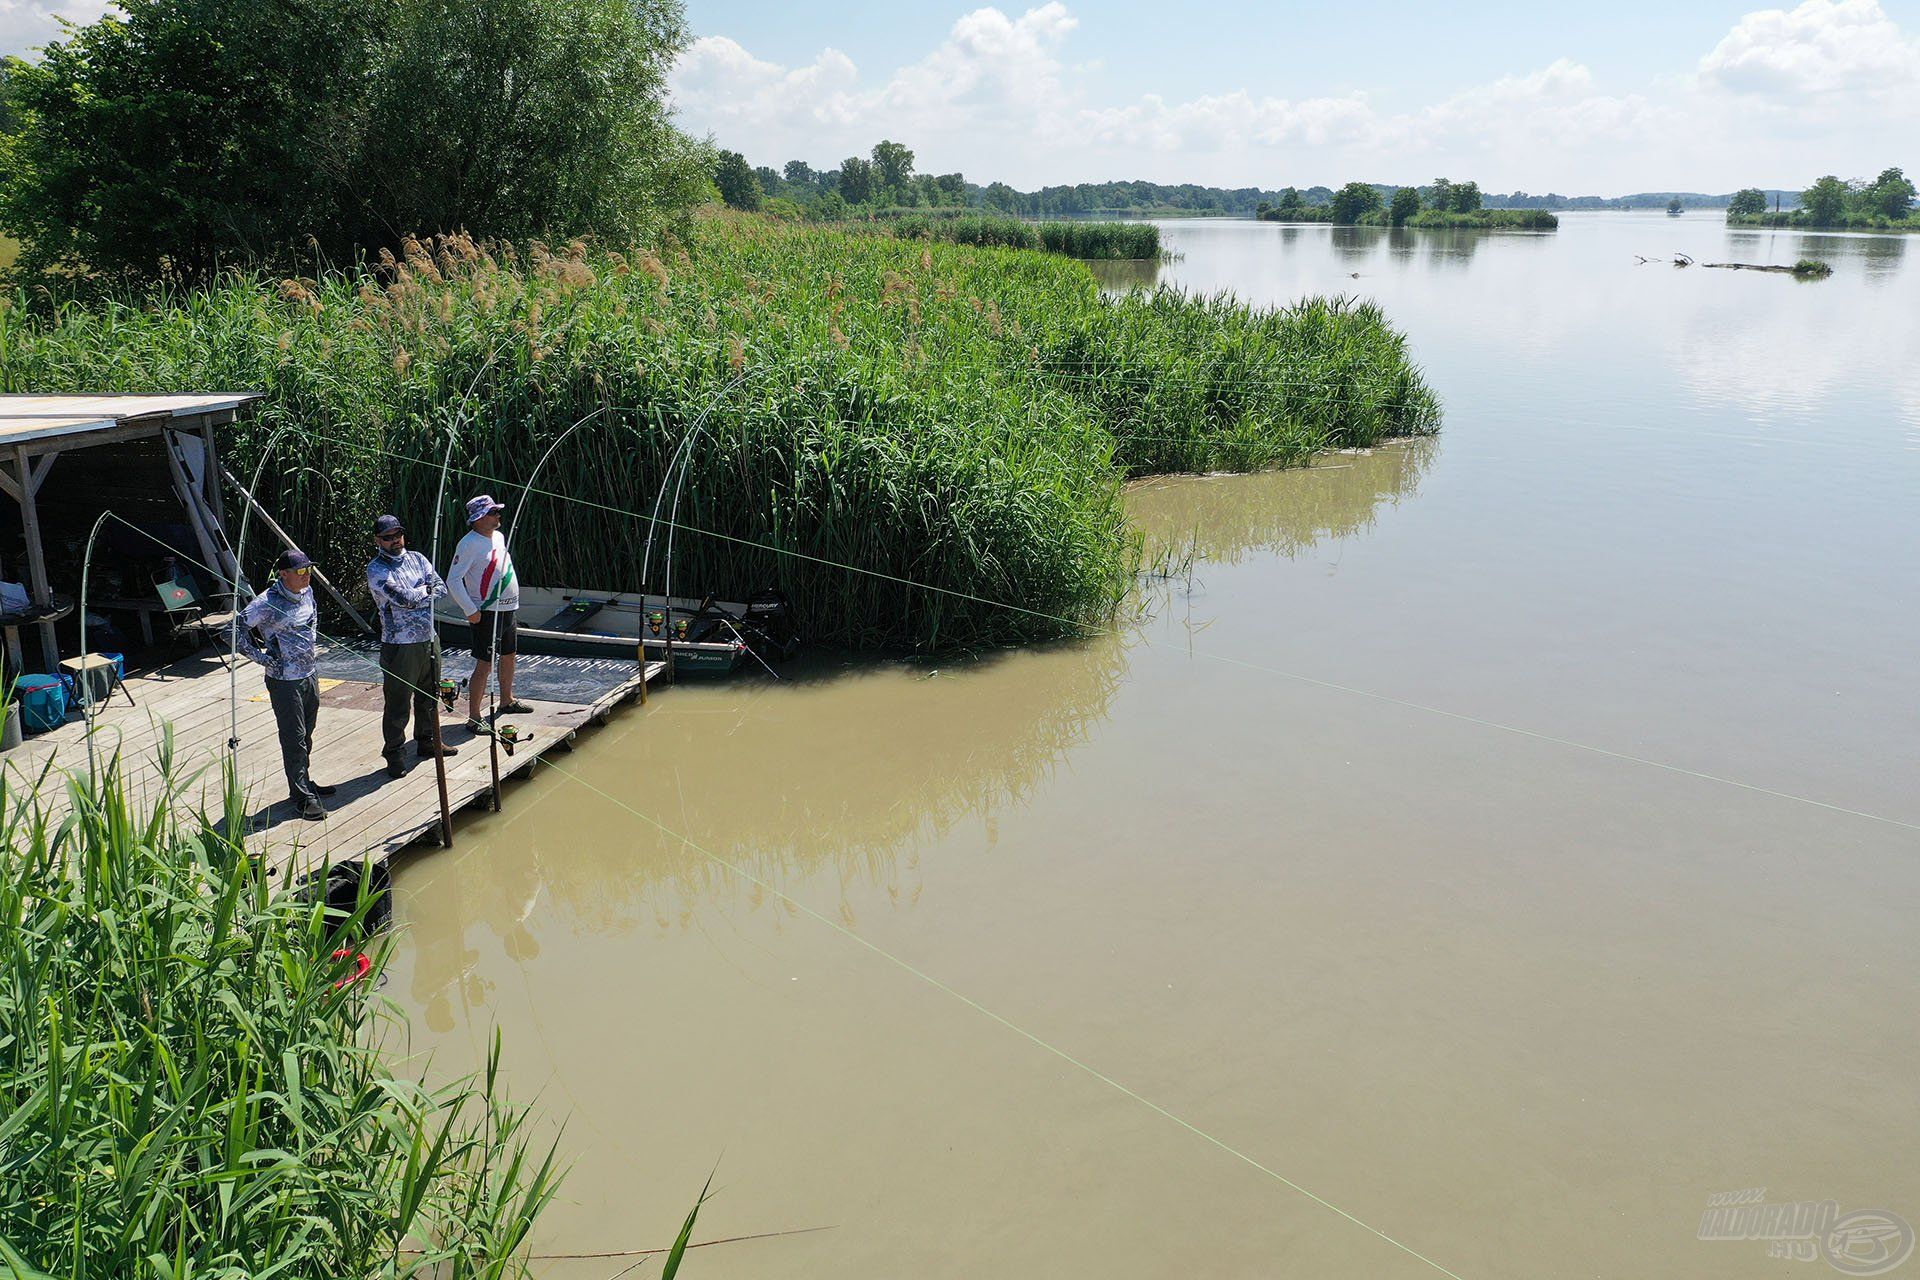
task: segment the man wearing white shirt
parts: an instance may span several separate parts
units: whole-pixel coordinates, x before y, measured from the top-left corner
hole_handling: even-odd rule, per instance
[[[500,703],[496,714],[527,714],[532,708],[514,697],[513,687],[517,641],[518,586],[506,541],[499,529],[505,506],[484,493],[469,500],[465,508],[471,530],[458,542],[447,577],[448,593],[466,616],[471,629],[475,666],[469,685],[469,716],[466,727],[476,733],[490,732],[482,711],[485,692],[498,649]]]

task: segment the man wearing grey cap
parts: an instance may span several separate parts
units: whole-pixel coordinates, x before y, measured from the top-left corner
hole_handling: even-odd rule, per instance
[[[501,514],[507,508],[485,493],[469,500],[465,507],[470,530],[457,545],[447,578],[448,593],[469,622],[475,663],[469,686],[469,716],[466,727],[476,733],[490,732],[481,710],[497,647],[498,651],[500,699],[497,714],[527,714],[533,708],[515,698],[513,689],[517,639],[518,587],[506,541],[500,530]]]
[[[398,778],[404,774],[403,756],[406,730],[411,714],[414,740],[421,758],[458,753],[440,740],[435,702],[440,678],[431,602],[446,593],[446,585],[425,556],[406,547],[406,531],[397,516],[381,515],[374,523],[376,554],[367,566],[368,587],[380,620],[384,708],[383,721],[383,755],[389,777]]]
[[[327,814],[318,797],[334,793],[335,787],[313,783],[308,770],[318,707],[317,648],[317,612],[310,583],[312,561],[303,551],[290,548],[276,560],[277,581],[249,602],[241,616],[246,628],[239,636],[238,652],[264,666],[270,704],[274,713],[291,800],[300,817],[321,821]]]

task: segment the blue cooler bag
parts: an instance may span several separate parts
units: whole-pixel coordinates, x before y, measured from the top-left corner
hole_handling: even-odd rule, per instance
[[[64,682],[57,676],[37,674],[19,676],[16,685],[16,694],[20,706],[24,728],[30,732],[44,732],[58,727],[65,722],[68,704],[67,694]]]

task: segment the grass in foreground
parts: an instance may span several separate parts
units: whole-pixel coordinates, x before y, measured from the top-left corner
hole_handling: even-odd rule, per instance
[[[787,590],[812,638],[862,648],[976,647],[1058,636],[1107,623],[1130,584],[1138,547],[1119,500],[1125,478],[1157,472],[1267,467],[1300,460],[1314,451],[1434,430],[1440,411],[1399,334],[1373,306],[1323,298],[1276,310],[1165,290],[1103,298],[1085,266],[1055,256],[729,218],[700,222],[687,240],[654,251],[604,252],[581,244],[523,255],[455,238],[417,246],[376,277],[243,282],[175,297],[0,308],[0,390],[47,392],[229,386],[262,388],[266,403],[233,433],[230,456],[249,469],[272,427],[293,425],[265,499],[324,564],[363,564],[368,522],[382,508],[427,527],[449,434],[464,410],[448,497],[489,490],[521,505],[515,552],[523,581],[636,589],[651,510],[673,449],[698,425],[674,547],[675,588],[735,598],[769,583]],[[600,410],[541,476],[540,486],[578,501],[517,500],[534,458],[575,420]],[[656,547],[650,589],[660,587],[663,545]]]
[[[384,1046],[399,1016],[372,988],[387,957],[386,944],[341,943],[341,921],[277,888],[219,828],[243,830],[245,806],[229,784],[224,813],[190,823],[172,817],[164,800],[140,810],[111,770],[99,785],[67,778],[74,818],[50,829],[17,786],[0,785],[0,1275],[31,1280],[114,1280],[136,1276],[430,1277],[463,1280],[521,1275],[527,1233],[556,1186],[552,1157],[530,1150],[517,1112],[498,1093],[498,1040],[481,1077],[432,1090],[391,1072]],[[332,957],[337,947],[367,947],[374,967],[364,980],[340,985],[353,967]]]

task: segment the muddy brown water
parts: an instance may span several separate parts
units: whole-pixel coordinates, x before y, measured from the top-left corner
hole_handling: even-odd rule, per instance
[[[1770,1259],[1766,1242],[1697,1239],[1709,1196],[1740,1189],[1920,1218],[1920,929],[1920,700],[1913,675],[1920,597],[1920,248],[1901,239],[1728,232],[1708,216],[1588,215],[1540,237],[1175,222],[1162,279],[1272,301],[1328,290],[1375,296],[1405,328],[1448,408],[1441,437],[1271,475],[1153,480],[1130,497],[1149,537],[1192,551],[1191,569],[1146,590],[1151,616],[1098,640],[934,665],[810,662],[785,681],[682,686],[617,720],[461,832],[456,852],[412,857],[396,875],[400,945],[391,986],[441,1073],[474,1067],[501,1027],[512,1089],[558,1120],[571,1173],[535,1247],[573,1253],[667,1245],[710,1170],[718,1173],[695,1239],[826,1229],[696,1250],[684,1275],[1422,1277],[1841,1275],[1827,1263]],[[1829,281],[1635,264],[1679,248],[1707,260],[1831,260]],[[542,1276],[611,1276],[624,1262],[540,1262]]]

